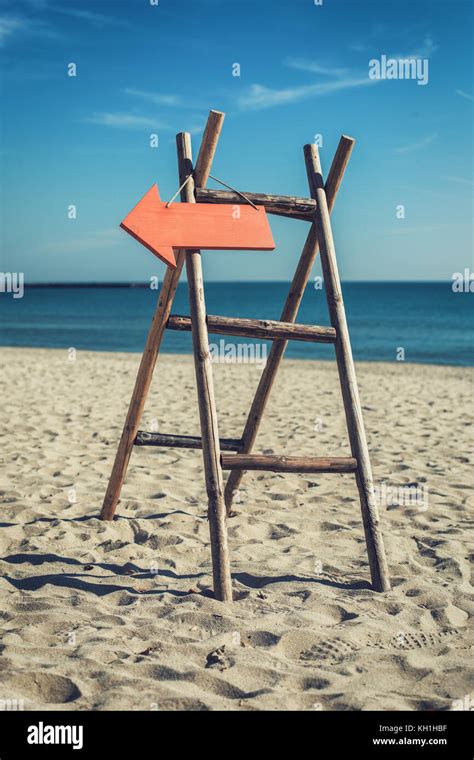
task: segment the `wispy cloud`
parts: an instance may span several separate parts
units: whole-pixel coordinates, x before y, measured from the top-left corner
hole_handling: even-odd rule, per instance
[[[185,109],[189,111],[196,111],[207,110],[208,102],[200,98],[196,98],[192,95],[186,94],[186,98],[175,94],[163,93],[131,87],[123,89],[124,94],[134,98],[140,99],[147,103],[165,108],[170,108]]]
[[[180,97],[176,95],[168,95],[151,92],[133,88],[126,88],[124,91],[125,94],[146,100],[148,102],[158,105],[173,107],[180,106],[182,102]]]
[[[16,32],[24,29],[27,25],[27,21],[19,17],[0,16],[0,47],[3,47],[6,41]]]
[[[166,124],[150,117],[126,112],[100,112],[84,119],[90,123],[113,128],[132,129],[140,129],[147,128],[158,129],[166,128]]]
[[[33,8],[35,10],[43,10],[47,8],[49,4],[49,0],[23,0],[24,4],[29,7]]]
[[[395,54],[393,53],[387,54],[387,58],[400,59],[422,59],[429,58],[440,48],[433,41],[432,37],[430,35],[426,35],[422,43],[418,47],[413,49],[410,53],[401,53]]]
[[[0,47],[4,47],[11,38],[20,33],[27,35],[52,39],[63,39],[63,32],[51,23],[51,16],[47,19],[42,18],[42,13],[46,11],[76,19],[97,27],[102,28],[109,26],[130,26],[128,19],[113,16],[73,7],[65,7],[52,3],[47,0],[23,0],[22,4],[16,0],[16,8],[20,7],[20,12],[14,15],[0,14]]]
[[[468,93],[462,90],[456,88],[455,93],[461,97],[468,100],[468,101],[472,102],[474,101],[474,97]]]
[[[464,184],[472,187],[474,184],[473,180],[466,178],[457,176],[453,176],[449,175],[451,176],[443,176],[442,179],[443,179],[460,184]]]
[[[20,35],[25,36],[30,36],[38,38],[55,39],[62,39],[62,34],[58,31],[51,27],[49,23],[38,18],[29,18],[25,16],[19,15],[14,16],[2,14],[0,17],[0,47],[4,47],[12,38]]]
[[[349,45],[349,50],[360,54],[364,53],[378,55],[384,54],[389,58],[399,59],[416,58],[428,58],[438,50],[438,45],[435,44],[431,35],[426,33],[421,43],[416,47],[412,47],[411,52],[395,53],[388,50],[391,46],[383,42],[388,30],[381,26],[378,30],[375,27],[367,40],[359,40]],[[408,37],[408,31],[406,31],[403,37]]]
[[[323,66],[316,62],[311,60],[298,58],[287,58],[284,62],[288,67],[305,72],[340,78],[346,77],[351,72],[346,68],[342,68]]]
[[[42,11],[48,11],[61,14],[75,18],[100,27],[105,26],[121,26],[128,25],[128,19],[85,9],[78,7],[74,7],[70,4],[65,7],[64,0],[62,0],[63,4],[57,3],[50,0],[15,0],[16,3],[21,2],[29,9],[39,13]]]
[[[401,154],[409,153],[420,149],[425,147],[433,142],[438,137],[437,133],[432,133],[412,143],[402,146],[398,147],[394,149],[396,153]]]
[[[241,110],[257,110],[279,105],[293,103],[307,98],[321,96],[348,89],[364,86],[373,85],[378,80],[372,80],[367,77],[353,78],[348,78],[300,86],[291,88],[279,89],[273,89],[257,84],[252,85],[246,93],[239,98],[238,103]]]
[[[319,81],[312,83],[283,88],[273,88],[257,83],[250,86],[238,99],[238,105],[241,111],[252,110],[258,110],[280,105],[289,104],[313,97],[317,97],[354,88],[363,87],[382,81],[377,79],[370,79],[367,72],[361,70],[353,71],[345,67],[323,65],[318,61],[295,57],[288,57],[283,62],[287,67],[310,74],[317,75]],[[392,55],[387,57],[400,58],[428,58],[437,48],[430,35],[426,35],[421,45],[413,53],[398,56]],[[327,78],[327,81],[320,81],[320,77]]]
[[[66,7],[48,3],[49,4],[41,6],[54,12],[62,14],[88,23],[94,26],[101,28],[109,26],[130,26],[129,22],[127,18],[123,18],[78,8]]]

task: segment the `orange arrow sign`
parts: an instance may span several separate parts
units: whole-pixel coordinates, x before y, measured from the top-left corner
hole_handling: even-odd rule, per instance
[[[156,183],[138,203],[119,225],[169,266],[177,268],[173,249],[218,249],[273,250],[275,246],[264,206],[254,208],[248,205],[219,205],[176,203],[168,207],[161,201]]]

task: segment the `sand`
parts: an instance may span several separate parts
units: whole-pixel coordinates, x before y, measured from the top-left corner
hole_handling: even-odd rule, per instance
[[[1,377],[0,557],[1,567],[0,700],[19,699],[24,709],[263,710],[454,709],[473,695],[470,614],[473,609],[468,560],[469,508],[472,504],[473,458],[472,369],[421,365],[362,363],[357,367],[375,479],[381,486],[382,502],[390,502],[383,488],[419,484],[424,503],[381,503],[381,516],[393,588],[388,594],[372,593],[355,481],[352,475],[246,474],[229,530],[235,603],[227,606],[212,599],[209,537],[200,451],[135,448],[116,521],[106,524],[97,519],[139,362],[138,354],[79,352],[72,362],[66,350],[0,349]],[[349,452],[335,364],[287,360],[281,369],[258,441],[258,452],[346,456]],[[188,434],[199,434],[192,357],[161,355],[141,428]],[[243,364],[214,366],[221,436],[239,437],[261,369]]]

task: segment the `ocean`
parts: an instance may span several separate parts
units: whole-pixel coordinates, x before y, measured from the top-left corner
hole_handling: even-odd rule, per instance
[[[355,360],[391,362],[401,358],[408,362],[465,366],[474,365],[474,323],[471,293],[453,293],[450,283],[376,283],[348,282],[342,285],[354,356]],[[21,347],[74,348],[82,350],[142,352],[159,291],[147,287],[107,286],[34,287],[26,284],[23,298],[14,299],[11,293],[0,293],[0,345]],[[206,284],[207,313],[218,315],[278,319],[289,287],[286,282],[216,282]],[[306,324],[329,325],[325,294],[310,284],[307,288],[297,321]],[[298,359],[334,359],[334,346],[290,341],[286,356]],[[190,353],[192,349],[191,333],[166,331],[161,351],[172,353]],[[187,287],[183,282],[178,288],[172,313],[189,314]],[[252,343],[250,339],[227,336],[225,344]],[[210,335],[210,342],[218,344],[222,336]]]

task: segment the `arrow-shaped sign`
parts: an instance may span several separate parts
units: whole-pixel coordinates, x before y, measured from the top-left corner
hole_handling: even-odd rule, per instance
[[[253,207],[246,205],[220,205],[177,203],[170,206],[161,201],[157,185],[155,183],[122,222],[120,226],[169,266],[176,269],[176,262],[173,249],[216,249],[273,250],[275,246],[264,206]]]

